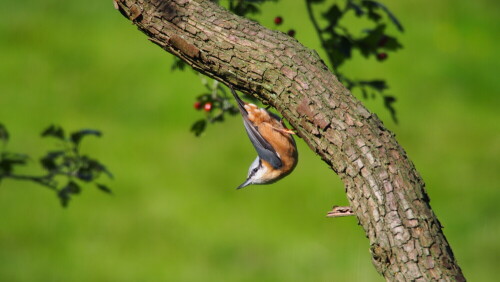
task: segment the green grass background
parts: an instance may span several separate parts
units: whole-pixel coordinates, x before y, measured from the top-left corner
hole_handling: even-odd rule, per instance
[[[115,175],[115,180],[105,182],[115,190],[110,197],[91,186],[71,202],[69,209],[62,209],[53,193],[35,184],[5,180],[0,187],[0,281],[383,281],[371,265],[367,239],[355,218],[327,219],[325,214],[331,206],[347,204],[342,183],[332,171],[299,139],[300,162],[294,174],[271,186],[252,186],[237,192],[234,188],[244,180],[247,169],[255,154],[244,132],[240,118],[230,118],[222,125],[210,126],[202,138],[196,138],[189,131],[190,124],[204,115],[191,108],[196,96],[204,91],[198,77],[192,71],[170,72],[171,56],[152,44],[113,8],[112,1],[33,1],[6,1],[0,10],[0,121],[11,130],[9,150],[29,153],[35,158],[30,166],[37,167],[37,157],[57,144],[40,138],[39,132],[53,122],[70,129],[95,128],[105,132],[101,139],[88,137],[82,149],[101,159]],[[386,78],[398,100],[396,106],[400,123],[395,125],[379,99],[363,100],[369,109],[377,113],[394,132],[425,180],[434,210],[445,227],[444,231],[466,276],[472,281],[493,281],[498,277],[500,260],[499,163],[500,152],[499,87],[499,5],[497,1],[412,1],[384,1],[402,21],[407,31],[399,37],[405,48],[382,63],[357,57],[346,65],[345,72],[356,78]],[[258,17],[263,24],[274,29],[273,18],[279,14],[285,18],[280,30],[297,29],[296,38],[311,48],[320,47],[301,2],[282,1],[277,4],[266,4],[264,13]],[[356,30],[367,26],[349,18],[348,23]]]

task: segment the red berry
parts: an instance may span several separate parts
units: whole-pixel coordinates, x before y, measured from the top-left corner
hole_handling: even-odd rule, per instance
[[[387,59],[388,56],[387,53],[379,53],[378,55],[377,53],[377,58],[379,61],[383,61],[383,60]]]
[[[296,32],[295,31],[294,29],[290,29],[287,33],[289,36],[294,37]]]
[[[193,104],[195,105],[193,105],[196,110],[200,110],[202,106],[200,102],[198,101]]]
[[[209,102],[204,105],[204,110],[207,112],[211,111],[212,107],[212,103]]]
[[[274,22],[277,26],[278,25],[282,24],[283,20],[284,19],[280,16],[276,16],[278,17],[275,17]]]

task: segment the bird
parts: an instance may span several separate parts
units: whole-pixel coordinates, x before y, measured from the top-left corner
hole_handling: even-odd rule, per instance
[[[252,184],[271,184],[283,178],[291,173],[297,165],[298,159],[298,153],[295,141],[293,135],[296,133],[287,128],[279,116],[263,108],[259,108],[253,104],[244,102],[236,93],[232,86],[228,86],[236,100],[240,112],[243,118],[243,123],[249,138],[255,149],[258,155],[250,166],[245,182],[238,186],[237,190]]]

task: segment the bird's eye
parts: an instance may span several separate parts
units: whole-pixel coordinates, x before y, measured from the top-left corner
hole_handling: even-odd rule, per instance
[[[258,167],[257,167],[253,169],[252,172],[254,173],[258,171]]]

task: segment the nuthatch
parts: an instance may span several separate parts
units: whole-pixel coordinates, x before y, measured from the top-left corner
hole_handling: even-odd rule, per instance
[[[251,184],[267,184],[275,182],[291,173],[295,167],[298,161],[298,152],[292,134],[296,134],[292,130],[287,129],[280,117],[262,108],[259,109],[256,105],[247,103],[241,100],[232,87],[230,87],[231,91],[235,98],[243,118],[244,125],[251,142],[256,150],[258,155],[249,168],[247,180],[236,189],[240,189]]]

